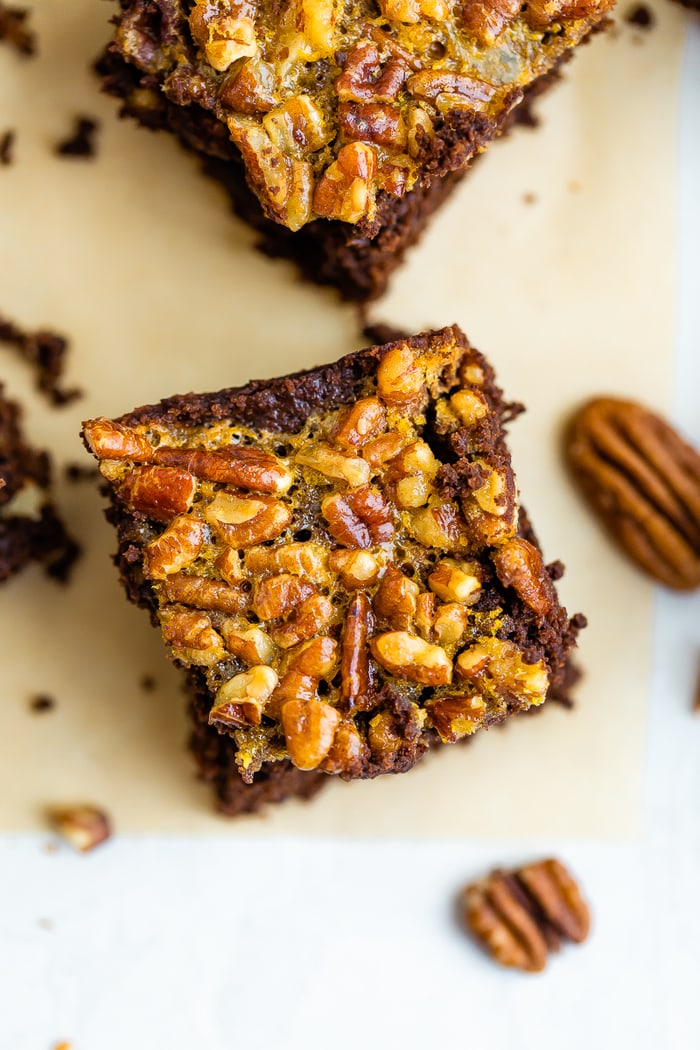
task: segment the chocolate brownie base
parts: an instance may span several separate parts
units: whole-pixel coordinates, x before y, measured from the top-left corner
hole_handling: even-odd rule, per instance
[[[21,409],[16,403],[7,399],[0,385],[0,582],[4,581],[31,562],[40,562],[49,575],[61,582],[65,581],[79,553],[78,546],[69,535],[50,499],[51,463],[47,452],[34,450],[26,441],[21,430]],[[32,513],[18,507],[15,501],[29,485],[36,490],[36,510]]]
[[[267,218],[247,183],[240,153],[227,136],[225,127],[206,110],[194,104],[184,107],[172,103],[159,89],[157,77],[141,72],[109,48],[96,65],[106,92],[123,100],[119,115],[133,117],[150,130],[171,130],[185,147],[200,157],[204,170],[227,190],[235,213],[259,233],[258,247],[268,256],[291,259],[308,281],[334,286],[345,300],[362,302],[376,299],[384,293],[393,272],[402,262],[407,251],[418,242],[433,213],[441,207],[470,168],[447,169],[454,159],[436,165],[435,174],[400,199],[381,192],[378,199],[377,229],[373,235],[363,234],[359,227],[344,222],[318,219],[295,232]],[[572,55],[567,52],[555,68],[526,88],[524,100],[504,118],[498,130],[485,126],[470,131],[466,140],[481,149],[495,134],[502,134],[517,124],[533,125],[532,102],[559,80],[559,69]],[[445,159],[457,151],[464,132],[456,126],[445,133],[444,151]]]

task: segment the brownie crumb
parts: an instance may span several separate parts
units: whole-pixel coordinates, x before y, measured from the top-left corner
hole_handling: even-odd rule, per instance
[[[77,483],[85,481],[92,481],[99,478],[99,469],[91,466],[74,463],[69,463],[64,468],[64,475],[66,480],[71,483]]]
[[[0,137],[0,165],[4,166],[8,166],[12,164],[14,160],[14,147],[16,136],[14,130],[9,130]]]
[[[625,20],[628,24],[639,28],[648,30],[654,28],[656,21],[656,17],[651,9],[645,3],[639,3],[630,8],[624,16]]]
[[[62,336],[47,330],[38,330],[34,332],[25,332],[18,326],[0,315],[0,342],[15,349],[36,371],[36,387],[42,393],[56,406],[64,406],[82,395],[82,391],[77,388],[63,389],[60,383],[65,366],[65,360],[69,345],[68,341]]]
[[[528,192],[523,194],[522,199],[523,203],[527,205],[532,205],[536,203],[538,199],[536,195],[532,192]]]
[[[27,26],[29,12],[25,9],[8,7],[0,1],[0,41],[6,41],[20,53],[26,56],[33,56],[36,52],[36,34]]]
[[[99,126],[95,119],[84,116],[77,116],[74,121],[74,131],[69,137],[59,142],[56,146],[55,151],[57,155],[66,157],[92,158],[96,153],[95,137]]]
[[[56,702],[54,698],[47,694],[39,694],[32,698],[29,705],[31,710],[35,713],[45,713],[52,710],[56,707]]]
[[[140,680],[140,686],[143,691],[149,693],[153,692],[155,689],[157,684],[155,678],[149,674],[144,674]]]

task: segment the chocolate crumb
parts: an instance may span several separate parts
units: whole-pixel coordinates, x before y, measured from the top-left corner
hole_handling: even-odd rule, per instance
[[[73,483],[96,480],[99,476],[99,469],[88,465],[73,463],[69,463],[64,468],[64,475],[67,481]]]
[[[74,121],[74,130],[72,135],[57,144],[55,150],[57,155],[66,157],[92,158],[96,153],[95,136],[99,126],[97,121],[92,118],[84,116],[77,116]]]
[[[62,406],[76,399],[82,392],[77,388],[63,389],[59,384],[65,365],[65,359],[69,345],[64,337],[47,330],[38,330],[34,332],[25,332],[15,324],[0,315],[0,342],[14,348],[36,371],[36,388],[46,396],[54,406]]]
[[[0,1],[0,41],[6,41],[20,53],[26,56],[33,56],[36,52],[36,35],[27,25],[29,12],[25,9],[8,7]]]
[[[645,3],[638,3],[628,10],[624,17],[628,24],[639,28],[648,30],[654,28],[656,21],[656,17],[651,9]]]
[[[47,694],[39,694],[31,699],[30,704],[31,710],[36,713],[44,713],[54,709],[56,706],[56,702],[54,698]]]
[[[12,164],[14,159],[14,147],[16,136],[14,130],[9,130],[0,137],[0,165],[4,166],[8,166]]]
[[[157,683],[154,677],[149,674],[144,674],[140,680],[140,686],[143,691],[149,693],[154,691]]]
[[[523,203],[527,205],[532,205],[537,203],[537,197],[533,192],[530,192],[523,194],[522,199]]]

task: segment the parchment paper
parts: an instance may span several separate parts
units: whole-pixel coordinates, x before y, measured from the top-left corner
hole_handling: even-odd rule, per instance
[[[145,614],[127,605],[109,558],[116,544],[92,484],[59,485],[59,501],[87,552],[65,591],[32,568],[0,589],[2,700],[0,704],[0,830],[39,828],[46,803],[91,799],[109,808],[120,831],[359,836],[623,836],[636,834],[646,736],[653,591],[648,582],[623,562],[582,507],[558,458],[561,422],[581,398],[616,391],[665,410],[670,388],[676,258],[676,103],[684,14],[665,0],[658,0],[656,27],[646,32],[623,23],[582,50],[566,72],[566,81],[539,106],[544,126],[498,143],[439,215],[373,315],[413,330],[457,321],[494,363],[509,396],[526,402],[530,411],[513,425],[511,446],[524,500],[549,558],[561,557],[569,566],[560,590],[571,611],[584,610],[591,619],[579,651],[586,672],[573,713],[551,708],[428,758],[411,774],[347,786],[334,781],[312,805],[289,803],[261,818],[227,821],[211,813],[209,790],[193,780],[179,680]],[[330,360],[362,344],[354,309],[340,305],[333,293],[300,284],[291,266],[263,258],[251,249],[253,235],[230,214],[224,195],[173,142],[116,120],[114,102],[99,96],[88,66],[106,38],[110,6],[93,0],[37,0],[34,6],[42,56],[27,62],[0,47],[0,129],[17,128],[16,163],[0,170],[0,311],[27,326],[50,325],[72,339],[69,379],[85,387],[85,398],[64,409],[50,409],[34,395],[28,371],[0,348],[0,373],[10,393],[27,403],[27,430],[36,444],[52,448],[60,465],[85,458],[77,436],[81,418],[115,414],[175,392],[213,389]],[[92,161],[57,159],[51,149],[79,111],[102,118],[98,157]],[[39,691],[56,696],[57,709],[41,716],[29,713],[28,700]],[[146,694],[138,684],[145,673],[156,677],[156,692]]]

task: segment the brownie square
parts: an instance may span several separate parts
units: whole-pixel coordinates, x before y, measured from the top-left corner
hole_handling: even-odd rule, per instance
[[[490,366],[455,326],[359,351],[329,366],[211,394],[173,397],[113,420],[98,418],[83,425],[86,444],[97,457],[111,497],[110,518],[118,530],[120,575],[131,600],[149,609],[170,655],[187,675],[195,752],[203,775],[214,782],[224,808],[234,813],[289,794],[312,794],[328,774],[348,780],[408,771],[432,746],[452,743],[543,703],[548,693],[560,693],[568,678],[568,655],[582,620],[568,618],[553,585],[562,567],[547,567],[519,502],[503,427],[520,408],[505,402]]]
[[[248,0],[195,0],[122,0],[114,39],[97,66],[107,91],[124,100],[121,111],[153,129],[168,129],[204,160],[206,169],[228,189],[237,212],[260,232],[267,253],[293,258],[309,279],[336,286],[344,297],[361,301],[381,295],[391,273],[470,164],[553,81],[562,62],[604,22],[613,0],[490,0],[386,0],[341,3],[337,0],[296,0],[281,6],[267,0],[252,5]]]

